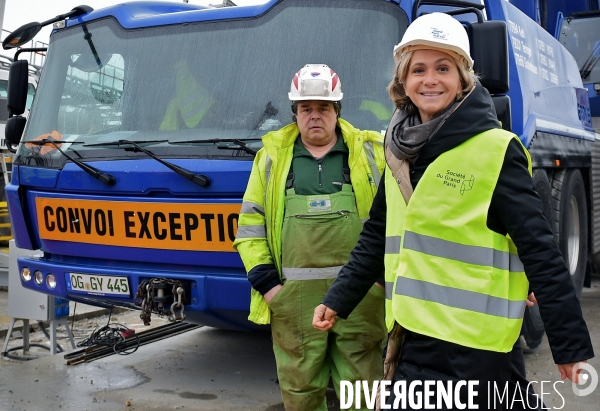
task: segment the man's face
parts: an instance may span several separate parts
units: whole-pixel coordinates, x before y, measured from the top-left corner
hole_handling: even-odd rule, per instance
[[[302,140],[312,145],[319,146],[329,144],[336,136],[335,130],[337,122],[337,114],[334,108],[333,102],[316,100],[300,101],[297,105],[297,122]]]

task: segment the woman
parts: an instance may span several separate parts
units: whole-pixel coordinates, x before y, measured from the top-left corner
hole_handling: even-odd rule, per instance
[[[537,297],[551,348],[562,378],[577,380],[577,373],[572,375],[575,364],[593,357],[592,345],[570,277],[553,237],[532,182],[530,157],[516,136],[501,129],[496,117],[492,99],[473,74],[467,34],[459,22],[442,12],[419,17],[408,28],[401,42],[395,49],[396,69],[388,90],[398,109],[390,122],[385,141],[387,167],[360,239],[349,260],[315,312],[313,326],[324,331],[333,325],[337,316],[344,318],[352,311],[378,275],[385,270],[386,282],[386,321],[394,336],[404,329],[398,367],[387,378],[408,383],[430,380],[443,382],[478,381],[475,403],[482,409],[503,409],[498,400],[493,400],[494,384],[501,393],[511,377],[511,351],[519,335],[528,289],[532,289]],[[467,389],[462,389],[460,399],[462,405],[467,399]],[[421,408],[399,401],[402,409]],[[441,402],[445,410],[461,404]],[[398,360],[388,353],[386,366]],[[394,347],[391,337],[388,352]],[[435,394],[430,402],[437,404]]]

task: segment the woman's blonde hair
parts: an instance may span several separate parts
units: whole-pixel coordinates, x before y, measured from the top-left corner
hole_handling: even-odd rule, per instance
[[[411,58],[414,54],[414,50],[403,53],[396,63],[393,77],[388,87],[388,92],[392,101],[398,109],[403,109],[407,110],[409,114],[413,115],[417,113],[418,109],[406,94],[403,83],[407,76]],[[457,102],[465,95],[472,90],[476,83],[478,77],[472,72],[468,71],[464,64],[459,64],[459,62],[452,58],[458,69],[462,87],[459,91],[456,97]]]

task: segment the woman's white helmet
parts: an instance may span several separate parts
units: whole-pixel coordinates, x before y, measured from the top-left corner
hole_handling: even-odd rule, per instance
[[[467,70],[472,70],[474,62],[470,55],[470,46],[468,36],[462,24],[447,14],[438,12],[419,16],[407,29],[400,43],[394,47],[394,58],[396,63],[403,53],[416,50],[434,48],[448,53],[458,61],[464,63]]]
[[[292,80],[290,91],[288,95],[291,101],[319,100],[330,101],[340,101],[343,97],[341,90],[341,83],[337,74],[325,64],[307,64],[295,74]]]

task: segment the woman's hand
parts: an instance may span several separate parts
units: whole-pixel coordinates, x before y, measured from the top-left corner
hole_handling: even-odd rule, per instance
[[[561,375],[561,379],[569,378],[573,382],[577,384],[579,383],[579,373],[582,371],[580,367],[575,374],[573,371],[575,365],[579,363],[587,363],[587,360],[578,362],[565,364],[558,364],[558,368]]]
[[[321,304],[315,308],[313,320],[312,324],[314,328],[320,330],[325,331],[330,329],[335,324],[337,312],[322,304]]]
[[[530,294],[529,294],[528,298],[526,301],[526,303],[527,307],[531,307],[536,304],[538,304],[537,300],[533,292]]]

